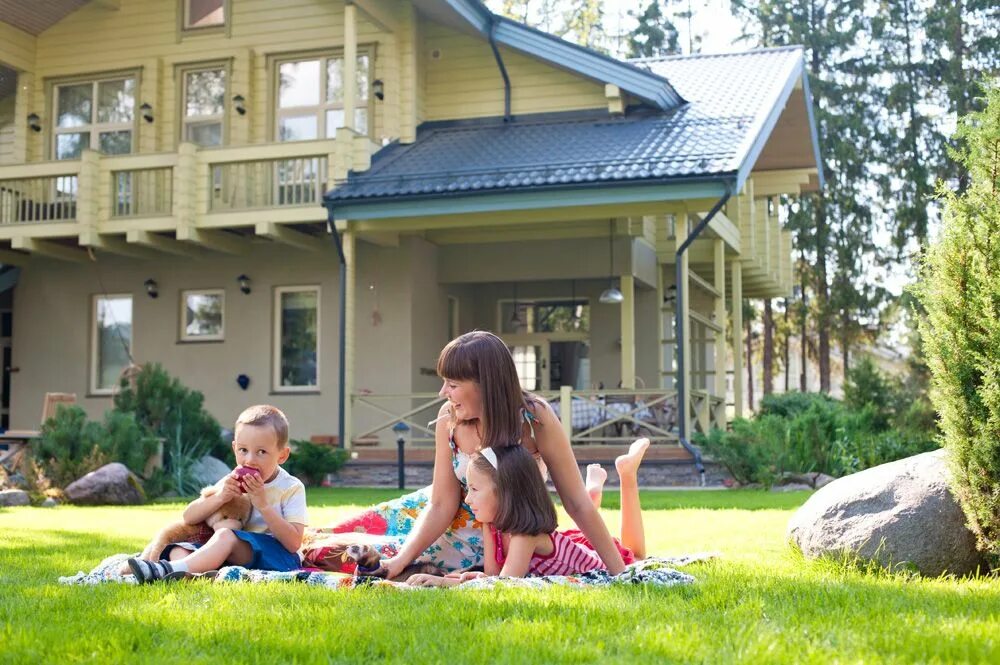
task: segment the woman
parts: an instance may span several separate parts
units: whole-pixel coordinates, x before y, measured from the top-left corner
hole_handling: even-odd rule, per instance
[[[349,533],[368,533],[364,540],[375,544],[383,554],[382,564],[392,578],[414,561],[434,564],[444,573],[481,566],[484,559],[480,525],[474,524],[471,511],[465,503],[466,471],[471,456],[483,448],[522,445],[549,473],[563,505],[613,575],[622,572],[626,564],[588,494],[565,432],[548,403],[521,389],[510,351],[502,340],[490,332],[474,331],[452,340],[440,353],[436,372],[444,379],[440,395],[446,399],[436,422],[433,481],[431,487],[380,505],[356,518],[329,529],[311,530],[303,546],[304,564],[331,569],[342,551]]]

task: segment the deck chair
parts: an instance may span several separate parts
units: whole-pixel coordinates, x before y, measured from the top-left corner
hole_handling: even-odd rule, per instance
[[[50,418],[55,417],[57,409],[60,404],[69,405],[75,404],[77,400],[75,393],[45,393],[41,422],[43,424]]]

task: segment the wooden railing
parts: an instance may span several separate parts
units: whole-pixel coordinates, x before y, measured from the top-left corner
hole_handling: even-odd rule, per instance
[[[173,214],[174,171],[177,165],[176,153],[167,154],[106,157],[101,160],[101,171],[109,173],[111,193],[110,208],[110,216],[115,218],[161,216],[169,216]]]
[[[78,215],[79,177],[79,162],[64,163],[57,162],[0,167],[0,225],[12,225],[54,222],[74,221]]]

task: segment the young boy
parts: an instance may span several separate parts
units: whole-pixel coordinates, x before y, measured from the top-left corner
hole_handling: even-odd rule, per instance
[[[188,505],[182,515],[187,524],[198,524],[245,489],[254,509],[243,530],[219,529],[207,543],[199,547],[190,543],[175,543],[167,546],[159,562],[133,558],[128,560],[128,565],[140,583],[149,583],[165,578],[178,579],[216,570],[224,564],[236,565],[257,569],[281,571],[294,570],[300,566],[298,551],[307,520],[304,484],[279,467],[289,458],[287,418],[274,406],[258,405],[246,409],[236,421],[233,446],[238,468],[217,483],[219,491],[214,495],[197,499]],[[240,467],[258,471],[240,474]]]

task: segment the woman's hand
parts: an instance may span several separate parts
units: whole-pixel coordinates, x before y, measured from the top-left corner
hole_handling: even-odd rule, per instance
[[[398,556],[395,556],[390,558],[380,560],[380,571],[385,572],[385,578],[391,580],[400,575],[402,571],[408,563],[401,560]]]
[[[420,586],[429,587],[436,586],[440,587],[449,586],[454,586],[460,583],[458,579],[450,577],[444,577],[428,574],[418,574],[410,577],[407,582],[410,586]]]

